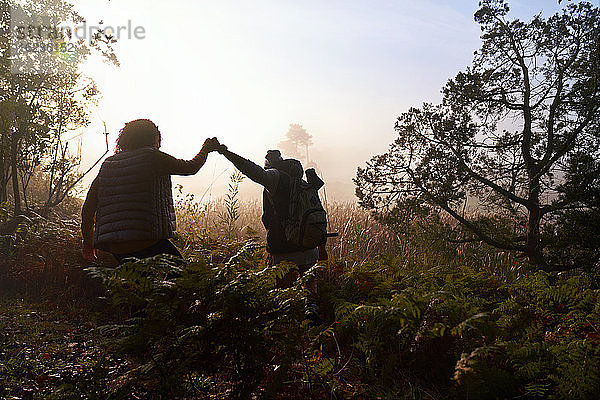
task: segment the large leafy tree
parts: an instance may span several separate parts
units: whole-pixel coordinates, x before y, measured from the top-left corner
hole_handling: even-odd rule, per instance
[[[482,241],[497,248],[523,254],[534,265],[549,270],[593,265],[598,261],[600,245],[600,180],[600,76],[600,13],[598,8],[587,2],[569,3],[560,12],[546,19],[539,15],[527,22],[508,19],[509,7],[503,0],[485,0],[474,15],[482,30],[482,43],[470,67],[459,73],[443,87],[443,103],[413,108],[400,115],[394,127],[398,135],[386,153],[372,158],[364,168],[359,168],[355,180],[360,204],[387,218],[413,217],[422,212],[449,214],[456,224],[452,239],[456,241]],[[464,212],[468,203],[478,205],[476,211]],[[586,236],[574,235],[572,231],[587,232]]]
[[[63,51],[38,53],[30,51],[16,51],[10,46],[19,26],[58,26],[65,23],[71,26],[79,25],[84,21],[69,2],[52,0],[17,2],[11,0],[0,0],[0,204],[10,198],[14,216],[33,209],[43,214],[64,200],[82,176],[78,169],[79,159],[78,155],[69,150],[69,136],[73,136],[73,132],[83,129],[90,123],[90,112],[99,94],[94,81],[81,73],[79,67],[94,50],[110,62],[117,63],[112,47],[115,40],[99,29],[92,38],[76,38],[64,31],[59,31],[53,41],[34,42],[39,38],[28,38],[32,45],[58,45],[62,42],[68,44]],[[39,178],[38,186],[46,187],[32,205],[28,200],[28,189],[33,178]]]

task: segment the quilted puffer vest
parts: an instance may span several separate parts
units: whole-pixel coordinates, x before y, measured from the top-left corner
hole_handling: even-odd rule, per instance
[[[94,246],[102,250],[105,244],[129,241],[149,241],[165,239],[172,237],[176,234],[176,223],[170,175],[157,176],[152,164],[155,148],[146,147],[139,149],[120,152],[106,159],[101,166],[98,178],[98,205],[96,217],[94,237]]]

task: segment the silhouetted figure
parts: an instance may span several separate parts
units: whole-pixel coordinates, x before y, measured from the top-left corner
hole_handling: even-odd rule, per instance
[[[193,175],[204,165],[208,154],[218,146],[216,139],[207,139],[199,153],[191,160],[178,159],[158,150],[161,143],[161,133],[152,121],[145,119],[139,119],[126,123],[120,132],[114,155],[104,161],[97,176],[89,189],[82,211],[83,257],[90,261],[95,260],[97,248],[113,254],[120,264],[128,257],[145,258],[160,254],[169,254],[182,257],[179,250],[168,240],[176,235],[176,220],[172,192],[171,175]]]
[[[320,258],[320,252],[317,246],[308,249],[290,242],[286,237],[286,221],[289,215],[292,187],[295,181],[301,180],[304,174],[301,163],[294,159],[283,159],[279,150],[269,150],[266,155],[264,168],[228,150],[226,146],[222,145],[216,150],[226,157],[241,172],[255,182],[263,186],[263,213],[262,220],[267,232],[267,250],[270,255],[270,265],[276,265],[283,261],[288,261],[298,265],[298,271],[291,271],[282,279],[278,281],[278,286],[283,287],[288,286],[301,274],[314,265]],[[307,170],[307,180],[312,183],[317,191],[324,183],[318,178],[314,170]],[[326,255],[323,245],[321,255]],[[326,223],[323,229],[325,234]]]

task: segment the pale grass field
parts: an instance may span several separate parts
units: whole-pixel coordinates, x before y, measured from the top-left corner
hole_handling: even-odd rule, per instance
[[[454,244],[447,243],[424,232],[418,232],[409,237],[397,234],[386,226],[378,222],[370,212],[351,202],[328,202],[324,204],[328,215],[329,232],[336,232],[339,236],[328,240],[327,248],[330,259],[336,262],[357,264],[371,261],[377,258],[389,258],[406,265],[427,268],[443,264],[448,265],[466,265],[485,269],[504,277],[513,277],[519,274],[521,269],[519,260],[509,253],[497,251],[489,248],[480,243]],[[253,237],[265,240],[265,231],[261,221],[262,205],[260,201],[237,201],[237,220],[228,222],[225,216],[229,208],[225,199],[202,203],[197,203],[192,195],[179,194],[176,199],[176,205],[179,231],[191,237],[208,237],[236,241],[243,241]]]

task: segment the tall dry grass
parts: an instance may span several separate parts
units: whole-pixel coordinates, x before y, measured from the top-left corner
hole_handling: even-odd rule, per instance
[[[390,229],[376,221],[372,215],[355,204],[348,202],[332,202],[324,204],[328,214],[328,231],[338,233],[338,237],[328,239],[327,249],[330,257],[337,260],[344,259],[351,259],[358,262],[369,260],[383,254],[389,254],[397,248],[398,238]],[[227,203],[222,199],[206,202],[197,202],[194,195],[186,194],[179,190],[176,194],[176,207],[178,226],[178,231],[190,240],[208,236],[214,239],[224,239],[230,232],[229,222],[224,217],[227,213]],[[235,222],[234,239],[243,240],[254,237],[264,240],[267,235],[261,220],[262,212],[262,203],[255,200],[244,200],[238,202],[238,209],[239,219]]]
[[[368,211],[351,202],[325,202],[324,206],[328,215],[328,231],[338,233],[338,237],[328,239],[327,250],[331,260],[347,264],[361,263],[382,257],[390,258],[412,267],[419,266],[425,269],[440,265],[465,265],[485,269],[503,278],[512,279],[521,272],[521,262],[513,254],[496,250],[482,243],[449,243],[437,235],[426,222],[416,223],[410,234],[399,234],[389,227],[381,223]],[[227,203],[221,199],[205,203],[196,202],[193,195],[186,195],[180,192],[176,199],[179,229],[191,247],[194,241],[202,246],[207,237],[222,243],[232,230],[223,217],[227,211]],[[233,240],[242,241],[252,237],[264,240],[266,233],[261,221],[262,207],[260,201],[239,201],[239,219],[235,222]],[[444,223],[452,223],[449,219]]]
[[[378,256],[398,253],[401,248],[401,239],[387,227],[376,220],[371,213],[359,207],[356,203],[344,202],[330,202],[325,205],[328,216],[329,232],[338,233],[338,237],[328,239],[328,252],[335,260],[350,259],[354,261],[361,262],[372,259]]]

